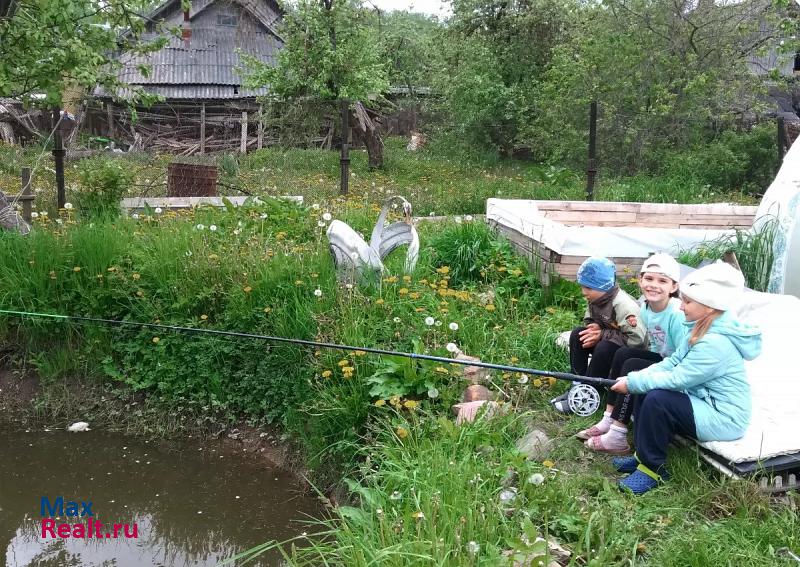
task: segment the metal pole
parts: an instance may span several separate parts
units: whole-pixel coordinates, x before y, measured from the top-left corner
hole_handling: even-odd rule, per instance
[[[592,101],[590,108],[589,141],[589,149],[587,173],[586,200],[590,201],[594,201],[594,188],[597,171],[596,158],[596,132],[597,110],[597,101]]]
[[[63,209],[66,202],[65,193],[64,168],[64,157],[66,152],[64,148],[61,127],[61,120],[60,109],[57,108],[53,110],[53,119],[55,123],[54,132],[54,144],[53,153],[55,165],[55,170],[57,194],[57,209]]]
[[[350,160],[349,155],[349,101],[345,99],[340,100],[341,108],[342,141],[341,146],[341,159],[340,157],[341,169],[340,194],[344,195],[348,195],[349,171],[349,164]]]
[[[785,124],[785,119],[782,117],[777,117],[777,132],[778,154],[778,166],[779,168],[784,158],[785,152],[787,145],[786,133]]]

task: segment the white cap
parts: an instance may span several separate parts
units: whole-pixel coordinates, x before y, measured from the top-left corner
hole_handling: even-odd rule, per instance
[[[715,309],[726,311],[734,307],[739,296],[743,293],[745,281],[742,273],[730,265],[719,260],[715,263],[708,265],[693,272],[680,282],[680,292],[694,301]]]
[[[657,253],[648,258],[643,264],[639,274],[647,272],[652,273],[662,274],[676,282],[680,282],[680,266],[676,260],[670,255],[663,253]]]

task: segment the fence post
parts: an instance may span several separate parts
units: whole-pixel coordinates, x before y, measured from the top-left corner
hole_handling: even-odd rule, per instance
[[[57,197],[57,209],[63,209],[66,202],[65,191],[64,168],[64,159],[66,152],[63,143],[61,116],[61,111],[58,107],[53,110],[54,132],[54,146],[52,152],[54,157]]]
[[[784,158],[786,146],[788,146],[786,136],[785,121],[783,117],[777,117],[777,132],[778,154],[778,167],[779,169]]]
[[[263,114],[263,106],[259,105],[258,115],[257,136],[257,149],[263,149],[263,138],[264,126],[263,119],[264,121]]]
[[[199,154],[205,154],[206,123],[206,106],[204,101],[201,106],[200,121],[200,143]]]
[[[349,164],[350,160],[349,155],[349,101],[345,99],[340,100],[341,108],[341,117],[342,133],[341,154],[340,163],[341,167],[340,194],[344,195],[348,195],[349,171]]]
[[[248,113],[245,111],[242,112],[241,127],[241,136],[240,153],[245,154],[247,151],[247,137],[248,117]]]
[[[593,202],[594,196],[594,188],[597,171],[596,158],[596,132],[597,110],[597,100],[591,102],[590,111],[589,149],[587,173],[586,199]]]
[[[22,188],[20,193],[22,204],[22,215],[24,220],[30,224],[32,221],[32,199],[26,198],[33,195],[31,184],[31,167],[23,167],[21,170],[21,176]]]

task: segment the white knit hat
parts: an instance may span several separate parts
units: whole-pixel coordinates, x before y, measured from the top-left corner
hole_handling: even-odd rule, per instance
[[[657,253],[648,258],[643,264],[639,274],[647,272],[652,273],[662,274],[676,282],[680,282],[680,267],[677,261],[670,255],[663,253]]]
[[[744,290],[744,277],[741,272],[730,265],[719,260],[715,263],[708,265],[689,274],[680,284],[680,290],[682,294],[697,302],[712,308],[726,311],[734,307],[738,298]]]

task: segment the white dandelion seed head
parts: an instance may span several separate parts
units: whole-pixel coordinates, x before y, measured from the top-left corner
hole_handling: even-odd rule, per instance
[[[38,218],[39,216],[38,212],[32,212],[31,214],[31,218],[34,219]]]
[[[458,323],[454,322],[451,322],[448,326],[450,330],[455,331],[456,331],[460,328],[459,327]]]
[[[190,250],[188,250],[185,252],[185,256],[190,257],[192,256],[192,251]]]
[[[318,288],[314,290],[314,295],[317,297],[321,297],[322,295],[322,290],[319,288]]]
[[[328,222],[332,220],[332,216],[330,213],[326,212],[324,214],[323,212],[322,219],[327,222]]]
[[[402,499],[402,494],[398,491],[393,491],[391,495],[390,494],[390,499],[394,501],[397,501]]]
[[[205,228],[206,227],[202,224],[198,223],[195,228],[200,231],[204,230]]]
[[[500,502],[504,504],[508,504],[512,503],[515,499],[517,494],[516,488],[511,488],[503,490],[499,496]]]
[[[345,283],[345,288],[349,290],[352,290],[353,288],[353,284],[351,283],[347,283],[346,285]]]
[[[160,207],[156,207],[154,210],[155,214],[161,214],[163,211],[164,210]]]
[[[435,323],[436,326],[439,327],[442,325],[442,321],[440,320],[436,320]]]
[[[473,216],[471,215],[465,215],[464,218],[465,221],[468,222],[472,221],[473,220]]]
[[[48,212],[46,211],[41,211],[40,214],[42,217],[46,217],[48,216]]]
[[[263,213],[260,215],[260,219],[264,220],[268,218],[268,217],[267,213]]]
[[[435,320],[433,317],[429,316],[425,318],[425,324],[428,326],[432,326],[435,324]]]
[[[431,217],[435,216],[434,210],[433,212],[432,210],[429,214],[430,218]]]
[[[318,221],[318,227],[325,227],[326,225],[327,224],[323,221]]]
[[[321,207],[320,206],[318,203],[313,203],[312,205],[312,209],[317,210]]]
[[[72,210],[73,208],[73,204],[69,202],[66,202],[64,205],[64,209],[68,210]]]
[[[238,228],[236,229],[234,229],[233,232],[234,235],[238,235],[241,234],[241,230]]]
[[[446,350],[449,352],[454,353],[458,352],[459,349],[457,345],[453,342],[449,342],[446,346]]]
[[[209,226],[209,230],[213,232],[217,231],[217,226],[212,224],[212,225]]]
[[[461,224],[462,222],[462,218],[462,217],[458,216],[454,217],[455,224]]]
[[[430,388],[427,392],[428,397],[432,399],[435,399],[439,397],[440,392],[435,388]]]
[[[540,485],[544,483],[545,479],[544,475],[540,473],[532,473],[528,478],[528,483],[535,485]]]
[[[400,317],[394,317],[393,320],[394,323],[400,323],[401,321]]]
[[[469,554],[474,556],[478,554],[480,550],[480,544],[474,541],[469,541],[467,544],[467,550]]]
[[[521,374],[521,375],[518,379],[518,383],[521,384],[527,384],[529,380],[529,378],[527,374]]]
[[[59,218],[59,219],[56,220],[56,223],[59,225],[63,225],[63,220]]]

